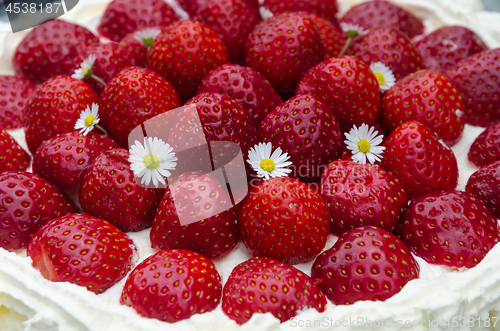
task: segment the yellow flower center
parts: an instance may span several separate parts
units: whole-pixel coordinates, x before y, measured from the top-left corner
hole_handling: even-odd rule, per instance
[[[363,153],[366,153],[370,151],[371,146],[369,142],[366,139],[362,139],[358,144],[359,151]]]
[[[87,116],[84,123],[86,127],[88,127],[92,125],[94,120],[94,116],[92,115],[88,115],[90,116]]]
[[[385,85],[385,78],[381,73],[377,72],[375,72],[375,75],[380,85]]]
[[[153,170],[158,168],[160,164],[160,161],[158,157],[152,154],[147,154],[143,159],[144,164],[148,169]]]
[[[274,170],[275,168],[275,162],[270,159],[263,159],[260,164],[260,167],[264,170],[268,172],[270,172]]]
[[[88,70],[88,66],[83,66],[85,67],[81,67],[83,68],[81,69],[83,73],[86,73]]]

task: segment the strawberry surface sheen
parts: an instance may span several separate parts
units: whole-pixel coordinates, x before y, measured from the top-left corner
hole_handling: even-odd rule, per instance
[[[100,153],[110,149],[119,147],[117,143],[107,136],[93,132],[89,132],[86,136],[77,132],[68,132],[49,139],[40,145],[33,158],[33,172],[50,181],[62,190],[74,184],[83,177],[85,171]]]
[[[403,186],[396,177],[378,166],[357,164],[349,161],[334,161],[327,165],[323,173],[321,183],[321,193],[329,208],[331,220],[331,232],[338,236],[351,229],[361,226],[374,226],[392,232],[396,227],[408,204],[408,198]]]
[[[248,35],[245,46],[246,66],[251,67],[258,71],[275,87],[277,91],[284,95],[292,94],[297,84],[306,71],[320,62],[324,59],[324,52],[320,35],[311,15],[303,13],[284,13],[265,20],[255,26],[254,30]]]
[[[332,22],[336,22],[336,15],[338,11],[338,7],[337,0],[330,0],[326,1],[320,0],[264,0],[263,5],[275,15],[288,12],[305,12],[312,13],[328,20]]]
[[[475,140],[471,146],[468,154],[468,158],[474,165],[478,167],[482,167],[500,159],[500,123],[495,123],[495,124],[488,126]]]
[[[221,278],[214,265],[210,260],[199,254],[188,250],[173,249],[161,251],[149,257],[138,265],[131,273],[125,283],[121,297],[121,303],[134,308],[141,315],[150,318],[155,318],[159,320],[174,323],[188,318],[195,314],[200,314],[214,310],[218,305],[220,301],[222,290]]]
[[[164,29],[155,39],[148,53],[148,67],[166,78],[174,87],[182,99],[186,100],[194,96],[201,82],[209,71],[221,65],[229,62],[228,54],[225,45],[212,28],[205,24],[191,20],[185,20],[172,24]]]
[[[354,124],[358,126],[364,123],[368,125],[373,125],[378,115],[381,102],[380,97],[379,83],[373,73],[365,63],[356,58],[348,56],[331,58],[324,61],[309,70],[302,78],[297,86],[295,94],[308,94],[317,98],[325,104],[331,111],[340,124],[343,131],[349,131]]]
[[[82,208],[85,213],[105,220],[125,232],[142,230],[150,226],[160,200],[164,192],[164,189],[156,189],[146,188],[135,181],[134,175],[130,168],[129,158],[130,154],[128,150],[117,148],[101,153],[87,170],[82,180],[79,193],[79,200]]]
[[[480,168],[479,170],[475,172],[469,177],[465,190],[475,196],[485,203],[488,208],[489,208],[496,218],[500,218],[500,159]]]
[[[328,209],[326,204],[321,195],[313,191],[305,184],[293,178],[283,177],[264,180],[251,190],[238,215],[238,226],[241,239],[250,253],[254,256],[266,256],[290,264],[304,263],[315,257],[325,246],[330,227]]]
[[[246,323],[254,313],[271,313],[283,323],[295,316],[297,312],[304,309],[313,308],[320,312],[325,311],[327,300],[313,280],[303,272],[287,264],[265,257],[254,257],[236,266],[232,271],[223,289],[222,310],[228,317],[240,324]]]
[[[27,254],[33,261],[33,267],[41,272],[43,277],[54,282],[68,282],[85,287],[90,291],[96,294],[102,293],[122,279],[131,270],[136,258],[137,250],[133,241],[124,233],[104,220],[81,214],[72,214],[57,218],[39,230],[33,237],[27,249]]]
[[[410,199],[455,189],[458,182],[458,169],[456,157],[453,152],[434,132],[424,125],[415,121],[411,121],[403,124],[396,128],[389,136],[384,144],[386,148],[380,166],[395,175],[402,183]]]
[[[196,171],[191,171],[183,174],[170,184],[161,201],[154,218],[150,235],[153,248],[166,249],[189,249],[210,258],[215,259],[225,256],[234,248],[239,239],[238,230],[236,226],[236,214],[234,206],[224,211],[214,214],[214,209],[217,210],[218,206],[230,203],[229,198],[225,193],[217,179],[211,175]],[[178,218],[180,213],[184,219]]]
[[[351,230],[341,235],[335,245],[318,256],[312,267],[311,276],[318,284],[329,300],[338,305],[349,305],[361,300],[384,301],[400,291],[410,281],[419,277],[419,267],[409,250],[398,238],[384,230],[379,228],[367,226]]]
[[[284,153],[288,153],[294,169],[290,176],[306,182],[311,182],[319,180],[324,167],[330,162],[341,157],[343,148],[342,139],[342,134],[339,124],[326,105],[314,97],[307,95],[300,95],[292,98],[274,109],[263,121],[258,131],[259,141],[266,143],[270,142],[274,149],[281,148]]]
[[[419,121],[431,129],[441,137],[450,147],[461,139],[465,124],[464,106],[459,92],[447,77],[437,72],[426,70],[420,70],[400,80],[390,89],[384,94],[380,117],[388,131],[392,131],[398,126],[411,120]]]
[[[35,154],[37,148],[42,142],[59,134],[73,131],[75,124],[81,113],[87,106],[91,107],[93,103],[98,103],[98,95],[87,84],[82,81],[66,76],[57,76],[48,80],[37,88],[24,108],[23,117],[26,136],[26,142],[31,153]]]
[[[26,78],[17,76],[0,75],[0,129],[14,129],[23,127],[22,118],[23,109],[29,98],[36,88],[35,84]]]
[[[52,77],[73,74],[69,71],[73,65],[74,58],[88,46],[99,41],[94,34],[84,27],[57,19],[53,19],[42,24],[30,31],[17,47],[13,56],[13,66],[16,73],[29,79],[38,84],[40,84]]]
[[[497,221],[485,204],[469,193],[457,191],[450,191],[413,200],[398,227],[394,232],[414,254],[422,258],[429,263],[458,268],[464,267],[471,268],[477,265],[494,245],[500,241],[500,229]]]
[[[147,120],[158,115],[180,106],[180,101],[176,91],[168,81],[156,73],[146,68],[132,67],[123,70],[114,77],[106,87],[101,95],[100,104],[101,125],[107,130],[111,137],[117,141],[121,147],[128,148],[129,140],[128,136],[133,129]]]
[[[114,0],[108,6],[101,19],[101,21],[97,29],[102,35],[116,42],[120,41],[126,34],[141,28],[152,27],[165,27],[178,20],[178,18],[175,12],[165,1],[159,0]]]
[[[29,154],[17,143],[13,137],[8,134],[8,132],[0,128],[0,173],[5,171],[24,170],[28,168],[31,162],[31,158]]]
[[[77,212],[76,208],[69,198],[46,180],[34,174],[18,171],[3,172],[0,176],[0,247],[11,250],[26,248],[32,236],[43,226],[50,221],[61,216]]]

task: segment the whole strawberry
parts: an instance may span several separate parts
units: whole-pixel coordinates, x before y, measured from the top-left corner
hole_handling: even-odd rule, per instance
[[[156,38],[150,49],[148,56],[148,67],[166,78],[174,87],[182,99],[186,100],[195,95],[199,85],[208,72],[223,64],[229,62],[228,54],[225,45],[213,29],[202,23],[191,20],[184,20],[173,24],[164,29]]]
[[[31,153],[35,154],[37,148],[42,142],[59,134],[73,131],[75,124],[81,113],[88,106],[94,103],[98,103],[98,95],[85,82],[66,76],[58,76],[48,80],[37,88],[24,108],[24,124],[26,135],[26,142]]]
[[[446,74],[457,88],[460,92],[465,106],[466,122],[472,125],[484,127],[500,121],[500,80],[497,73],[500,69],[500,48],[482,52],[469,57],[461,61],[447,71]]]
[[[163,250],[149,257],[138,265],[130,274],[125,283],[120,300],[121,304],[133,307],[140,315],[171,323],[186,319],[195,314],[200,314],[214,310],[218,306],[222,291],[221,278],[214,265],[210,260],[199,254],[188,250]]]
[[[253,8],[249,7],[246,3],[241,0],[212,0],[207,2],[201,7],[197,11],[194,19],[211,27],[224,43],[228,53],[229,59],[233,62],[242,64],[245,60],[245,52],[244,47],[246,38],[260,20],[260,14]]]
[[[402,183],[409,198],[413,199],[419,196],[425,196],[455,189],[458,182],[458,170],[456,157],[451,149],[431,130],[426,126],[416,121],[411,121],[398,126],[389,136],[383,145],[386,147],[380,166],[395,175]]]
[[[320,0],[264,0],[262,5],[275,15],[288,12],[306,12],[314,14],[319,16],[331,22],[335,23],[338,10],[337,0],[324,1]]]
[[[312,68],[305,74],[297,85],[296,94],[308,94],[313,96],[320,100],[328,107],[339,122],[343,131],[349,131],[355,125],[359,126],[364,123],[371,126],[375,122],[379,112],[380,104],[380,91],[378,82],[374,74],[366,64],[358,59],[348,56],[331,58],[324,61]]]
[[[367,226],[354,229],[341,235],[335,245],[318,256],[312,267],[311,277],[317,281],[319,286],[328,299],[337,305],[349,305],[361,300],[384,301],[396,294],[411,280],[418,278],[419,272],[419,267],[409,250],[398,238],[384,230],[376,227]]]
[[[161,29],[157,27],[147,28],[139,29],[135,31],[129,33],[124,37],[120,40],[119,45],[127,50],[128,56],[132,58],[131,61],[132,65],[143,67],[147,67],[147,57],[148,51],[157,35],[161,32]]]
[[[194,17],[199,9],[205,5],[210,0],[177,0],[177,2],[181,7],[181,8],[189,14],[189,17]],[[259,1],[257,0],[240,0],[244,3],[250,8],[251,8],[256,12],[258,13],[259,9]]]
[[[104,220],[81,214],[73,214],[57,218],[43,227],[34,235],[29,244],[27,251],[28,256],[33,260],[33,267],[41,272],[43,277],[54,282],[68,282],[85,287],[90,291],[96,294],[102,293],[122,279],[131,269],[136,259],[137,249],[133,241],[124,233]]]
[[[18,76],[14,76],[0,75],[0,129],[7,129],[7,130],[20,128],[23,126],[22,119],[22,115],[24,107],[30,97],[36,88],[35,84],[26,78]]]
[[[236,217],[235,207],[232,205],[230,197],[225,193],[225,182],[221,183],[214,176],[200,172],[192,171],[183,174],[170,184],[161,200],[155,216],[150,234],[152,247],[162,249],[189,249],[212,259],[220,258],[227,255],[239,241],[238,230],[235,223]]]
[[[0,129],[0,173],[5,172],[3,171],[26,170],[30,166],[31,158],[29,154],[25,151],[7,131]]]
[[[404,32],[408,37],[412,38],[423,33],[424,31],[424,27],[421,21],[414,15],[410,12],[403,9],[387,1],[376,0],[362,3],[353,7],[342,17],[341,21],[347,23],[356,24],[365,29],[372,30],[380,28],[387,28]]]
[[[68,197],[47,181],[40,177],[30,173],[18,171],[3,172],[0,176],[0,247],[9,250],[15,250],[27,247],[31,238],[40,228],[53,219],[58,217],[77,212],[76,208]]]
[[[304,263],[315,257],[324,248],[330,228],[328,210],[327,206],[321,195],[313,191],[305,184],[293,178],[284,177],[265,180],[252,189],[243,204],[238,216],[238,226],[241,238],[250,253],[254,256],[265,256],[291,264]]]
[[[348,39],[348,35],[339,30],[338,28],[329,21],[321,17],[315,15],[311,15],[316,23],[322,41],[325,54],[325,59],[339,56],[345,44]]]
[[[416,199],[412,201],[399,226],[394,232],[414,254],[422,258],[429,263],[458,268],[464,267],[471,268],[479,263],[493,246],[500,241],[500,228],[496,219],[483,202],[469,193],[457,191],[450,191]]]
[[[229,318],[240,324],[246,323],[254,313],[271,313],[283,323],[295,316],[297,312],[304,309],[313,308],[320,312],[325,311],[327,300],[319,288],[311,278],[299,270],[287,264],[265,257],[254,257],[236,266],[231,273],[228,280],[224,286],[222,300],[222,310]]]
[[[118,144],[108,137],[97,133],[91,132],[85,136],[77,132],[68,132],[56,136],[47,140],[39,146],[33,158],[33,173],[34,173],[50,181],[60,189],[63,190],[77,183],[83,176],[86,170],[100,153],[115,148],[119,148]]]
[[[338,236],[351,229],[361,226],[373,226],[391,232],[395,229],[408,205],[408,198],[403,186],[395,176],[377,166],[359,164],[348,161],[334,161],[327,165],[323,173],[321,183],[321,193],[329,208],[331,220],[331,232]]]
[[[130,153],[126,150],[118,148],[102,152],[93,162],[86,172],[82,180],[79,193],[79,201],[84,212],[89,215],[103,219],[125,232],[142,230],[150,226],[160,200],[165,190],[146,188],[136,182],[128,160]]]
[[[416,45],[425,61],[427,68],[439,72],[444,73],[461,60],[470,56],[488,49],[488,48],[479,36],[474,32],[466,27],[458,26],[445,26],[427,35],[416,43]]]
[[[487,165],[495,161],[500,160],[500,123],[495,123],[495,124],[488,126],[474,141],[471,146],[468,154],[468,158],[474,165],[478,167],[482,167]]]
[[[131,67],[123,70],[111,80],[104,90],[101,95],[100,102],[101,125],[105,128],[112,138],[116,140],[122,148],[128,148],[129,140],[128,136],[134,128],[149,119],[163,113],[180,106],[180,101],[176,92],[170,83],[165,79],[156,73],[148,69],[136,67]]]
[[[266,143],[270,142],[274,149],[279,148],[290,156],[289,160],[293,163],[295,171],[289,175],[305,182],[316,181],[320,179],[322,170],[328,163],[341,157],[343,146],[343,139],[340,127],[336,119],[325,104],[310,95],[300,95],[292,98],[275,108],[263,121],[258,131],[259,141]]]
[[[320,35],[311,16],[305,13],[287,13],[278,15],[263,21],[257,25],[247,38],[245,46],[246,65],[258,71],[283,95],[288,95],[292,93],[300,79],[308,69],[316,65],[324,59],[324,52]]]
[[[497,219],[500,218],[500,201],[498,197],[500,196],[500,159],[482,167],[471,175],[468,180],[466,187],[466,191],[481,200],[490,210]]]
[[[461,139],[465,124],[464,106],[459,92],[447,77],[434,71],[426,70],[420,70],[400,80],[390,89],[384,95],[380,116],[381,120],[388,131],[392,131],[398,126],[411,120],[419,121],[431,129],[441,137],[450,147]]]
[[[13,65],[16,73],[29,79],[38,84],[42,83],[52,77],[60,75],[68,75],[73,65],[74,60],[87,46],[98,42],[98,39],[88,30],[84,27],[57,19],[46,22],[34,28],[21,42],[17,47],[13,56]]]
[[[114,0],[108,6],[102,17],[101,21],[97,29],[99,33],[115,42],[120,41],[126,34],[142,28],[151,27],[165,27],[178,20],[176,13],[165,1],[159,0]]]
[[[262,121],[270,111],[283,102],[280,96],[269,82],[258,72],[254,69],[234,64],[227,63],[209,72],[207,76],[202,81],[197,93],[210,92],[214,92],[227,95],[235,100],[247,111],[251,118],[255,127],[258,128]]]
[[[374,62],[380,62],[389,67],[397,80],[401,79],[411,73],[425,68],[425,62],[419,51],[406,34],[398,30],[384,28],[371,30],[366,36],[356,38],[348,49],[348,53],[358,58],[363,61],[368,65]]]

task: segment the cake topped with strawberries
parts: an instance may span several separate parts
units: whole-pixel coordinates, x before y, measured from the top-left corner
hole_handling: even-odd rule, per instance
[[[0,35],[0,306],[0,325],[7,330],[143,331],[148,330],[317,330],[337,327],[371,329],[375,327],[437,329],[464,327],[493,330],[500,315],[500,224],[500,14],[483,11],[479,1],[341,0],[261,0],[90,0],[81,3],[64,15],[25,31]]]

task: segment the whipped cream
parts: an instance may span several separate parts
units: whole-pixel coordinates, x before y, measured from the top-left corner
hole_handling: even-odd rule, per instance
[[[483,329],[500,330],[500,321],[493,326],[500,313],[500,245],[496,245],[480,264],[472,269],[453,271],[445,267],[430,265],[417,257],[420,268],[420,278],[410,281],[400,292],[384,302],[361,301],[349,306],[336,306],[329,302],[325,313],[319,313],[313,309],[304,311],[290,321],[282,323],[271,314],[255,314],[250,321],[241,326],[224,315],[220,306],[212,312],[194,315],[190,319],[171,324],[141,317],[131,308],[120,305],[119,301],[125,278],[103,294],[97,295],[71,283],[55,283],[45,280],[38,271],[33,268],[25,250],[10,252],[0,248],[0,330],[5,331],[17,330],[34,331],[96,331],[119,330],[123,331],[188,330],[241,331],[315,330],[339,327],[345,330],[367,330],[379,328],[386,330],[408,330],[447,329],[457,317],[457,324],[463,324],[463,318],[475,318],[474,328],[466,326],[461,329]],[[491,48],[500,47],[500,14],[484,12],[479,0],[391,0],[396,4],[410,10],[423,20],[428,32],[445,25],[458,24],[471,28],[478,33]],[[95,33],[101,16],[110,0],[87,0],[79,2],[75,8],[61,18],[86,27]],[[477,170],[466,158],[470,145],[484,129],[466,125],[463,137],[453,148],[458,161],[460,175],[458,189],[463,190],[470,175]],[[15,48],[28,32],[0,35],[0,74],[13,74],[11,59]],[[227,257],[214,261],[223,281],[227,280],[234,266],[251,257],[241,241]],[[128,234],[137,245],[141,261],[157,251],[150,247],[149,230]],[[341,14],[364,0],[338,0]],[[9,132],[26,148],[23,130],[17,130]],[[310,276],[311,262],[296,266]],[[325,249],[331,247],[337,238],[330,235]],[[187,16],[172,0],[173,6],[181,17]],[[489,327],[484,327],[488,317],[491,322]]]

